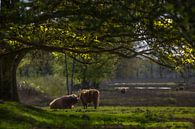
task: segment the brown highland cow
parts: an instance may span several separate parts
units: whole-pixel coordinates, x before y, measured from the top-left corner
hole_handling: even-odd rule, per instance
[[[77,95],[73,94],[71,95],[67,95],[54,99],[49,105],[51,109],[64,109],[69,108],[70,110],[73,106],[74,107],[75,104],[78,103],[79,97],[78,99]]]
[[[98,90],[94,89],[85,89],[80,91],[80,96],[79,96],[83,106],[84,106],[84,109],[87,108],[88,104],[92,102],[93,102],[95,110],[99,104],[100,92]]]

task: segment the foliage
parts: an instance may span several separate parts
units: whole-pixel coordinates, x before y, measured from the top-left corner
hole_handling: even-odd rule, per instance
[[[62,96],[66,94],[67,94],[65,79],[65,77],[63,76],[58,75],[52,76],[53,75],[49,75],[47,76],[42,76],[26,77],[19,77],[17,78],[18,82],[18,84],[21,84],[25,82],[27,86],[35,88],[36,90],[47,94],[51,96]]]
[[[137,56],[147,58],[157,63],[173,69],[182,68],[186,65],[194,65],[194,43],[195,39],[194,34],[195,30],[194,27],[194,14],[195,14],[193,1],[188,1],[186,2],[181,0],[173,1],[162,0],[158,1],[149,0],[148,2],[142,0],[138,1],[130,1],[122,0],[118,1],[112,0],[107,1],[75,0],[74,1],[68,0],[47,1],[39,0],[26,1],[14,0],[2,0],[0,7],[1,20],[0,23],[0,70],[1,82],[0,87],[2,92],[0,97],[9,100],[17,100],[16,83],[16,79],[15,75],[16,69],[23,56],[31,50],[43,50],[53,52],[59,52],[68,54],[73,57],[81,57],[90,62],[92,57],[96,56],[97,54],[108,53],[128,58],[136,57]],[[12,90],[13,91],[5,92],[8,90]]]
[[[27,77],[32,76],[30,77],[34,76],[49,75],[53,74],[55,69],[59,69],[57,66],[54,70],[53,65],[55,65],[55,61],[56,61],[54,57],[50,53],[43,51],[32,51],[27,54],[26,55],[21,61],[18,67],[18,75],[21,76],[25,76]]]
[[[99,85],[103,80],[110,79],[113,75],[115,71],[118,62],[118,58],[113,56],[112,54],[111,56],[109,55],[103,54],[99,56],[94,63],[90,64],[80,64],[76,65],[81,69],[77,69],[77,76],[79,80],[83,83],[87,82],[88,83],[92,83],[91,86],[95,85]]]
[[[85,61],[89,59],[87,59],[82,56],[81,57],[77,56],[81,62],[74,62],[75,67],[75,71],[72,71],[74,56],[73,58],[69,57],[67,59],[68,71],[65,70],[65,58],[64,54],[58,53],[49,53],[42,51],[33,51],[25,56],[21,62],[18,67],[17,75],[18,77],[18,82],[20,82],[24,80],[29,82],[30,83],[34,83],[32,84],[36,87],[41,87],[41,91],[42,90],[52,95],[62,95],[57,91],[64,91],[63,93],[67,90],[63,89],[66,87],[65,81],[66,83],[65,75],[67,71],[69,75],[70,78],[73,73],[74,75],[73,80],[75,85],[76,84],[82,84],[87,87],[89,86],[98,88],[98,85],[104,80],[108,79],[112,76],[115,71],[118,59],[112,55],[108,55],[104,54],[98,55],[95,56],[90,54],[90,61]],[[82,87],[74,87],[78,89]],[[88,83],[86,84],[83,83]]]
[[[67,1],[59,1],[55,2],[49,1],[45,3],[42,1],[28,1],[30,2],[22,1],[14,2],[9,5],[8,3],[2,1],[2,17],[3,17],[1,33],[3,42],[13,50],[16,51],[26,49],[40,49],[50,51],[56,51],[65,53],[76,54],[74,53],[85,54],[80,56],[86,57],[87,53],[98,53],[107,52],[125,57],[133,57],[138,55],[143,56],[170,67],[174,68],[181,64],[181,62],[177,63],[175,59],[182,61],[183,64],[189,63],[193,64],[194,57],[192,56],[194,52],[187,51],[186,46],[193,51],[193,29],[189,29],[190,25],[192,25],[191,20],[194,19],[190,17],[194,12],[193,7],[188,10],[193,2],[188,1],[187,4],[179,0],[178,3],[167,1],[149,1],[145,2],[141,1],[110,1],[106,2],[100,1]],[[1,54],[12,52],[1,42],[2,49],[1,50]],[[139,45],[144,42],[146,45]],[[184,5],[181,9],[180,5]],[[133,46],[140,46],[138,48]],[[11,6],[14,8],[9,8]]]
[[[39,108],[20,104],[11,102],[0,105],[0,128],[8,129],[11,128],[19,129],[36,128],[61,128],[61,129],[65,128],[67,129],[72,128],[79,129],[84,127],[87,128],[99,128],[112,127],[133,128],[143,128],[147,129],[152,128],[163,128],[180,129],[187,128],[192,129],[194,125],[193,125],[195,110],[194,108],[186,107],[100,107],[96,110],[91,108],[87,109],[82,109],[82,107],[77,107],[71,110],[70,109],[58,110],[53,110],[46,108]]]

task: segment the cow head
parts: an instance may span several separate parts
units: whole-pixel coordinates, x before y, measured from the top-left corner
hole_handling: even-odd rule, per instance
[[[79,98],[76,94],[72,94],[71,96],[70,94],[70,98],[73,103],[78,103],[79,102]]]

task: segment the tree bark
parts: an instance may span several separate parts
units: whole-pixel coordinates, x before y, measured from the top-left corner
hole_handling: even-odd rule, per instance
[[[65,72],[66,80],[67,92],[68,96],[70,94],[69,81],[69,77],[68,66],[67,55],[66,54],[64,55],[65,59]]]
[[[20,53],[18,54],[12,54],[6,55],[2,57],[0,57],[0,98],[1,100],[10,101],[19,101],[18,93],[17,90],[16,77],[16,73],[17,67],[19,63],[25,54],[24,53]]]
[[[74,86],[74,81],[75,67],[76,63],[74,59],[72,59],[72,68],[71,81],[70,90],[70,94],[72,94],[73,84]]]

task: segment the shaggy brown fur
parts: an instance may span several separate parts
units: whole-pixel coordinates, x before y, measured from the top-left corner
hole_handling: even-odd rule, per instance
[[[85,89],[80,91],[80,95],[79,96],[83,106],[84,106],[84,109],[87,108],[88,104],[92,102],[93,102],[95,110],[99,104],[100,92],[98,90],[94,89]]]
[[[49,105],[51,109],[63,109],[67,108],[72,109],[70,108],[74,107],[75,104],[78,103],[79,97],[78,99],[77,95],[73,94],[71,95],[67,95],[54,99]]]

